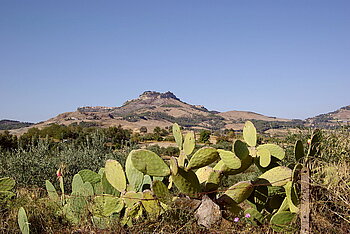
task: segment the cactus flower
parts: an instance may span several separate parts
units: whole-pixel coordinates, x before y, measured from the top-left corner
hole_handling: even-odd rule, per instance
[[[237,216],[235,219],[234,217],[234,222],[238,222],[239,220],[239,218]]]
[[[311,139],[308,139],[307,142],[308,145],[312,144],[311,143]]]
[[[56,173],[57,177],[62,177],[61,169],[59,168]]]
[[[245,218],[250,218],[251,216],[248,212],[245,216]]]

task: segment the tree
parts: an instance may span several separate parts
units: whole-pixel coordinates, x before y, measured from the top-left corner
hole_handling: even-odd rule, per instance
[[[146,126],[143,126],[140,128],[140,132],[143,133],[147,133],[147,127]]]
[[[205,143],[209,143],[210,135],[211,135],[211,131],[207,130],[201,130],[200,135],[199,142]]]

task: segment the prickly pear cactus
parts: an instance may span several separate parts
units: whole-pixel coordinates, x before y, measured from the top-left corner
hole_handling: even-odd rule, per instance
[[[48,191],[48,195],[51,200],[56,202],[60,202],[58,201],[60,200],[56,190],[55,188],[49,180],[46,180],[45,182],[47,193]]]
[[[118,161],[114,160],[107,160],[105,166],[105,171],[106,177],[109,183],[116,189],[120,192],[122,193],[123,192],[126,190],[126,179],[123,168],[122,167]]]
[[[5,178],[0,178],[0,191],[8,191],[14,188],[15,184],[15,180],[11,178],[7,177],[3,177]]]
[[[198,179],[196,175],[192,170],[188,171],[186,171],[182,168],[178,168],[178,172],[176,175],[172,175],[171,177],[175,185],[180,191],[180,192],[185,194],[191,197],[197,197],[199,192],[201,191],[200,186]]]
[[[190,131],[192,132],[188,132],[185,136],[183,146],[184,153],[187,155],[190,155],[193,151],[195,147],[195,137],[194,132]]]
[[[255,127],[251,121],[247,121],[243,129],[243,135],[244,139],[247,143],[248,145],[253,147],[256,146],[257,140],[256,128]]]
[[[181,151],[182,149],[183,143],[183,139],[179,125],[176,123],[174,123],[172,129],[173,135],[177,144],[178,147]]]
[[[137,192],[141,190],[142,188],[143,181],[144,175],[141,171],[138,170],[133,166],[131,158],[131,154],[129,154],[126,160],[125,169],[126,175],[129,183],[133,190]]]
[[[29,224],[27,216],[24,208],[22,207],[21,206],[18,212],[18,223],[22,234],[29,234]]]
[[[193,169],[197,169],[208,165],[214,162],[219,158],[219,154],[217,150],[215,148],[209,147],[204,147],[200,149],[192,156],[186,169],[187,171]]]
[[[258,184],[265,184],[271,186],[283,186],[288,183],[287,182],[291,181],[292,175],[292,171],[290,168],[281,166],[279,166],[273,168],[259,176],[257,181],[255,182]]]
[[[143,149],[138,149],[140,150],[134,150],[130,152],[132,164],[133,164],[135,168],[145,174],[152,176],[167,176],[170,174],[170,170],[168,166],[165,163],[158,155],[151,151]]]

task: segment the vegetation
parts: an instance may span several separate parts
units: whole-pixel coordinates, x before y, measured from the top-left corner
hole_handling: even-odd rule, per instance
[[[138,143],[146,134],[137,134],[119,127],[104,129],[92,127],[87,128],[54,126],[41,130],[33,130],[18,139],[7,133],[1,138],[0,171],[0,232],[16,231],[26,230],[28,222],[30,231],[35,233],[70,232],[124,232],[174,232],[180,230],[184,232],[213,232],[217,231],[232,232],[266,233],[272,229],[276,231],[296,231],[300,229],[298,216],[300,188],[299,171],[303,165],[310,165],[311,171],[312,218],[311,223],[313,232],[344,232],[349,229],[350,179],[349,175],[350,153],[349,131],[345,128],[341,130],[323,132],[319,131],[291,135],[283,139],[267,138],[258,134],[252,122],[247,122],[241,136],[230,132],[220,133],[223,140],[210,147],[200,147],[195,145],[193,131],[183,135],[178,125],[174,125],[171,138],[176,141],[177,147],[167,147],[151,146],[146,149],[139,149]],[[167,129],[156,128],[152,134],[163,139],[170,137]],[[201,211],[205,208],[212,211],[205,211],[205,217],[212,217],[211,222],[203,221]],[[220,227],[214,217],[224,217]],[[304,149],[309,138],[311,143]]]

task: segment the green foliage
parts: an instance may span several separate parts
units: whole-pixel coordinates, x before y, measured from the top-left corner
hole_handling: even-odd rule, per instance
[[[25,211],[23,207],[21,207],[18,212],[18,222],[20,229],[22,233],[23,234],[29,234],[29,224],[27,216]]]
[[[211,135],[211,131],[207,130],[201,130],[200,132],[200,136],[198,141],[202,143],[209,143],[210,135]]]

